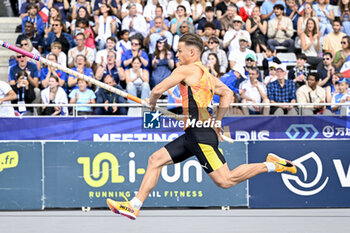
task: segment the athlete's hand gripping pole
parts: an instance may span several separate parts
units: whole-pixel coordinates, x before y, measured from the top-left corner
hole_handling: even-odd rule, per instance
[[[150,109],[150,105],[146,101],[139,98],[135,96],[128,94],[128,93],[104,83],[78,72],[70,69],[59,64],[46,59],[40,56],[24,50],[10,44],[1,40],[0,41],[1,46],[8,49],[26,56],[30,58],[38,61],[43,64],[48,65],[72,75],[76,76],[76,77],[84,80],[93,84],[109,91],[116,94],[140,104]],[[183,118],[165,109],[160,108],[156,106],[156,110],[168,116],[177,120],[183,120]],[[232,144],[234,140],[226,136],[222,135],[224,140]]]

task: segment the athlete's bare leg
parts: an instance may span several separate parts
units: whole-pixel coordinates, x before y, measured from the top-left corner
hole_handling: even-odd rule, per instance
[[[158,181],[161,171],[162,168],[167,165],[173,164],[173,162],[167,150],[164,147],[152,154],[149,159],[147,169],[142,181],[140,188],[136,196],[141,202],[144,202],[150,193],[154,188],[158,182]]]
[[[218,169],[210,173],[209,174],[210,178],[213,180],[216,185],[222,188],[229,188],[237,184],[253,177],[262,173],[268,172],[268,170],[265,164],[261,163],[243,164],[232,170],[229,170],[229,169],[226,162],[224,165],[223,165]]]

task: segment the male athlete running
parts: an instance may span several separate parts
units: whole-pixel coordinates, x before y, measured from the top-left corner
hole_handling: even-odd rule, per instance
[[[200,57],[204,47],[202,40],[199,36],[191,33],[187,33],[180,38],[178,46],[178,51],[176,55],[181,65],[173,71],[171,75],[155,87],[151,92],[150,101],[151,108],[154,109],[158,98],[166,91],[175,85],[179,85],[185,117],[185,134],[165,146],[151,155],[148,162],[148,166],[137,195],[130,201],[120,202],[107,199],[107,203],[110,209],[115,213],[120,214],[135,220],[143,203],[156,185],[158,181],[162,168],[167,165],[181,162],[194,155],[195,155],[202,166],[216,185],[222,188],[229,188],[237,184],[262,173],[269,172],[282,172],[287,171],[293,173],[297,172],[296,167],[289,161],[270,153],[265,163],[243,164],[230,171],[221,151],[218,148],[218,140],[222,141],[221,132],[222,132],[221,121],[227,110],[231,102],[233,95],[232,91],[218,79],[212,76],[204,66],[200,63]],[[220,99],[219,108],[215,119],[211,119],[211,116],[207,108],[211,102],[214,94],[219,95]],[[214,127],[199,127],[191,125],[186,125],[187,119],[203,122],[209,120],[215,120]]]

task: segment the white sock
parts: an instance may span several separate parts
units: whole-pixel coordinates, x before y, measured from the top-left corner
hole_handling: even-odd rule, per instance
[[[264,162],[264,163],[266,166],[268,170],[268,172],[275,172],[276,171],[276,167],[274,163],[270,162]]]
[[[130,202],[130,203],[132,206],[134,208],[139,210],[142,206],[143,203],[137,198],[135,196]]]

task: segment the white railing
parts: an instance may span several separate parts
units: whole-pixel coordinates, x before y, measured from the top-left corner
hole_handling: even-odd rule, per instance
[[[33,107],[37,108],[46,107],[66,107],[73,108],[73,116],[77,116],[77,112],[76,108],[79,107],[87,106],[92,107],[103,107],[107,106],[110,107],[114,106],[121,107],[146,108],[143,105],[135,103],[126,103],[104,104],[99,104],[95,103],[97,104],[1,104],[0,107],[16,107],[23,106],[31,108]],[[339,103],[335,104],[327,103],[257,103],[251,104],[253,103],[233,103],[229,106],[235,107],[252,106],[287,106],[285,105],[298,107],[300,109],[307,107],[320,106],[332,106],[334,105],[339,106],[350,107],[350,103]],[[158,103],[157,106],[162,107],[174,106],[178,107],[182,105],[180,104],[179,104]],[[219,106],[219,104],[214,104],[214,106]],[[300,111],[298,115],[301,115]]]

